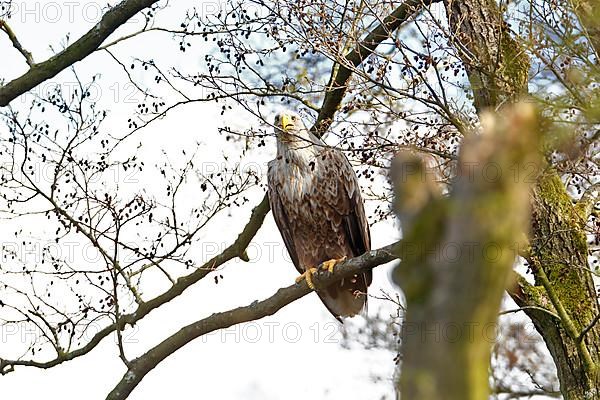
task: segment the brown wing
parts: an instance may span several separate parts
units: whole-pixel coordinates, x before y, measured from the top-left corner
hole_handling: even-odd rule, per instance
[[[297,251],[296,250],[287,214],[282,204],[278,191],[281,184],[274,168],[277,168],[270,162],[268,170],[268,193],[270,206],[274,219],[283,239],[285,245],[294,265],[300,274],[305,272],[300,265]]]
[[[357,178],[349,162],[341,151],[325,148],[319,156],[318,166],[315,170],[316,177],[315,184],[310,191],[310,195],[292,209],[286,209],[285,193],[281,191],[287,177],[282,175],[275,160],[269,164],[268,179],[268,192],[273,215],[287,249],[297,270],[301,273],[305,272],[303,266],[315,266],[329,259],[345,256],[352,258],[370,250],[370,234]],[[329,311],[341,322],[340,316],[354,316],[366,307],[367,299],[365,295],[356,295],[356,293],[365,293],[372,280],[371,271],[335,282],[317,293]],[[314,235],[305,230],[306,226],[314,228]],[[302,248],[296,248],[299,239]],[[292,231],[292,224],[296,227],[296,231]]]
[[[335,236],[324,243],[327,258],[338,257],[344,255],[350,258],[358,256],[370,250],[370,235],[368,223],[366,218],[358,180],[348,160],[342,152],[330,148],[323,150],[320,154],[319,166],[316,170],[319,187],[316,189],[318,193],[316,202],[320,204],[319,210],[323,218],[331,228]],[[343,279],[329,286],[324,290],[318,293],[320,298],[331,313],[340,320],[340,316],[352,316],[367,308],[367,289],[372,281],[372,271],[368,272]],[[338,253],[342,248],[343,254]]]
[[[340,151],[333,149],[328,149],[325,161],[330,161],[333,167],[333,172],[337,174],[336,179],[338,186],[336,196],[324,196],[329,201],[334,201],[336,204],[332,204],[342,215],[341,223],[349,245],[353,252],[352,256],[355,257],[363,254],[371,249],[371,240],[369,227],[365,212],[359,184],[357,177],[350,163],[344,154]],[[369,285],[372,280],[372,274],[369,270],[365,275],[366,284]]]

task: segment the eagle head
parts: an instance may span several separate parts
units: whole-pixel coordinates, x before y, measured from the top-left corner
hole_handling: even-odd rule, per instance
[[[305,141],[311,139],[308,131],[299,115],[291,111],[285,111],[281,112],[275,116],[274,124],[276,136],[279,142],[289,143],[299,141]]]

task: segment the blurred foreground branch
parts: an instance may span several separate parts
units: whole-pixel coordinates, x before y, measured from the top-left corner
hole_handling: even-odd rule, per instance
[[[407,310],[402,333],[402,365],[398,394],[407,399],[483,399],[489,396],[488,372],[491,347],[489,329],[495,325],[503,292],[507,288],[523,232],[527,230],[529,184],[522,173],[510,174],[511,170],[521,171],[536,160],[538,132],[537,114],[532,104],[522,103],[499,116],[482,115],[484,133],[467,138],[461,150],[456,181],[450,197],[442,197],[420,159],[409,153],[401,153],[395,161],[392,172],[396,195],[396,210],[402,222],[404,237],[397,251],[403,266],[394,270],[394,280],[402,287],[407,299]],[[492,180],[486,171],[492,166],[499,172]]]

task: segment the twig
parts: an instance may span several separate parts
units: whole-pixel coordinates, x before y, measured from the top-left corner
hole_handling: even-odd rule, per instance
[[[0,30],[4,31],[8,36],[14,47],[25,57],[27,63],[31,68],[35,64],[31,53],[24,48],[19,41],[14,32],[10,27],[6,21],[0,19]]]
[[[595,325],[600,319],[600,313],[596,315],[596,316],[580,334],[577,338],[577,342],[579,343],[582,342],[585,336]]]
[[[534,306],[524,306],[519,308],[506,310],[499,312],[498,315],[504,315],[512,313],[520,312],[531,309],[533,310],[537,310],[545,313],[551,316],[559,321],[561,320],[559,316],[556,314],[542,307]]]
[[[5,106],[20,95],[27,92],[46,80],[52,78],[65,69],[88,56],[98,48],[115,30],[140,11],[159,1],[157,0],[124,0],[106,12],[100,21],[78,40],[56,55],[45,61],[34,65],[24,74],[0,88],[0,106]]]
[[[421,10],[426,5],[440,1],[441,0],[406,0],[389,15],[360,42],[355,47],[345,58],[347,65],[338,64],[334,65],[323,103],[314,126],[310,131],[320,136],[331,126],[333,116],[341,103],[348,87],[348,83],[352,74],[352,69],[358,66],[385,40],[406,21]]]
[[[192,285],[199,281],[224,263],[243,254],[251,240],[256,234],[269,210],[268,199],[266,195],[261,202],[255,207],[247,224],[234,242],[222,252],[188,275],[178,278],[175,284],[167,290],[153,299],[140,303],[134,312],[120,315],[119,319],[96,333],[87,344],[82,347],[67,353],[62,353],[52,360],[44,362],[20,359],[16,360],[0,359],[0,376],[13,371],[15,366],[28,366],[43,369],[47,369],[87,354],[95,348],[103,339],[116,330],[121,330],[127,325],[133,325],[142,319],[154,310],[174,299]]]

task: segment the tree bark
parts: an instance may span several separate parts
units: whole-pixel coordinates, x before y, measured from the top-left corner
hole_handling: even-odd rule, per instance
[[[589,216],[585,213],[586,207],[574,207],[556,171],[548,170],[542,172],[529,170],[529,178],[537,180],[531,196],[532,220],[530,235],[529,261],[536,279],[536,286],[531,286],[521,279],[517,290],[511,292],[511,296],[520,305],[547,308],[552,314],[530,309],[525,310],[546,342],[557,368],[562,394],[566,400],[600,398],[598,374],[600,347],[600,328],[596,320],[600,311],[592,277],[588,270],[587,257],[587,246],[583,228]],[[528,60],[523,50],[507,31],[500,11],[493,0],[450,0],[446,3],[450,27],[461,42],[457,47],[459,55],[464,63],[472,86],[475,106],[480,113],[487,108],[497,109],[504,104],[512,102],[520,95],[526,93],[527,84]],[[594,19],[591,4],[597,0],[583,0],[576,3],[583,26],[589,31],[591,43],[597,43],[597,23]],[[551,315],[560,315],[560,321]]]
[[[497,109],[501,105],[515,101],[527,92],[529,61],[527,56],[519,45],[510,35],[499,8],[494,0],[446,0],[446,8],[454,46],[466,69],[473,93],[475,107],[479,113],[487,108]]]
[[[527,285],[525,281],[520,281],[518,290],[511,293],[512,298],[521,306],[535,306],[545,308],[560,316],[560,321],[548,314],[530,309],[525,310],[544,340],[555,362],[564,400],[579,399],[600,399],[598,367],[600,363],[600,324],[596,319],[600,312],[593,280],[588,270],[586,237],[583,228],[588,216],[579,214],[579,206],[573,205],[557,173],[551,170],[543,173],[538,179],[532,198],[532,226],[531,243],[527,258],[536,278],[535,286]]]

